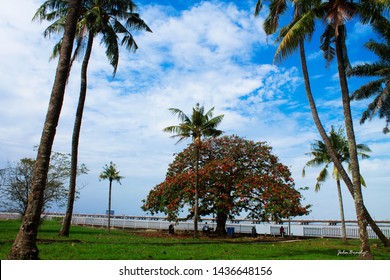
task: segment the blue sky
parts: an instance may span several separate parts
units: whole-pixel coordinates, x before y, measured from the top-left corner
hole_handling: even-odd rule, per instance
[[[274,152],[292,171],[297,187],[311,187],[304,193],[305,203],[314,205],[308,218],[323,219],[339,219],[336,185],[331,178],[317,194],[313,188],[319,169],[307,169],[306,178],[301,177],[302,168],[309,159],[305,154],[310,151],[310,143],[319,136],[313,123],[306,98],[297,53],[278,66],[273,64],[273,56],[276,48],[272,37],[268,38],[261,29],[264,14],[254,19],[253,12],[255,1],[136,1],[141,16],[154,33],[134,33],[139,48],[136,53],[127,53],[123,48],[116,77],[112,80],[112,70],[100,45],[95,43],[89,69],[89,84],[80,142],[80,162],[85,163],[90,170],[89,174],[79,178],[78,183],[82,187],[80,199],[75,202],[75,213],[104,213],[108,203],[108,183],[99,181],[98,176],[105,164],[114,161],[125,178],[120,185],[115,185],[113,191],[113,208],[117,214],[144,215],[140,207],[149,190],[162,181],[175,152],[181,151],[190,142],[184,142],[178,145],[162,129],[179,121],[167,110],[173,106],[187,112],[198,102],[208,108],[215,106],[215,113],[226,115],[220,127],[227,134],[235,134],[256,141],[268,141]],[[31,22],[32,16],[43,1],[30,1],[16,0],[3,5],[0,11],[0,37],[6,38],[0,46],[0,98],[2,106],[0,113],[0,167],[24,157],[35,157],[34,146],[39,142],[57,62],[48,60],[57,38],[46,39],[41,36],[48,23]],[[375,219],[390,219],[389,215],[390,145],[389,137],[381,132],[385,121],[376,119],[363,125],[359,124],[360,114],[368,102],[352,102],[357,142],[368,144],[372,151],[370,159],[361,161],[361,170],[368,186],[364,191],[365,204]],[[337,127],[343,123],[336,64],[332,64],[327,68],[318,47],[319,38],[317,33],[306,47],[313,90],[321,118],[327,130],[333,125]],[[73,66],[53,150],[60,152],[69,152],[75,110],[78,98],[80,62]],[[374,35],[369,27],[350,21],[348,39],[349,55],[352,63],[374,61],[375,57],[365,50],[363,44]],[[355,212],[350,194],[344,190],[346,219],[355,219]],[[350,79],[350,92],[362,85],[363,79]]]

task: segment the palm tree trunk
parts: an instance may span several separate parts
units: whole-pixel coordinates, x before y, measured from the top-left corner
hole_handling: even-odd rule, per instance
[[[194,237],[197,238],[199,237],[198,230],[198,220],[199,212],[198,214],[199,194],[199,170],[200,144],[200,142],[198,146],[197,142],[195,146],[196,148],[196,163],[195,167],[196,177],[195,187],[194,206]]]
[[[324,143],[325,144],[334,164],[352,196],[354,198],[354,190],[352,182],[337,156],[326,133],[320,120],[314,99],[312,93],[310,83],[309,75],[307,67],[305,51],[304,47],[304,43],[302,40],[300,43],[300,55],[305,85],[306,93],[312,114],[314,122],[317,128]],[[377,225],[370,215],[367,209],[364,207],[363,217],[367,221],[378,237],[381,240],[385,247],[390,247],[390,242]]]
[[[345,182],[346,186],[352,186],[352,182],[351,182],[347,173],[341,163],[335,151],[332,146],[331,142],[323,126],[319,117],[315,102],[312,93],[310,84],[310,80],[308,71],[304,46],[304,42],[302,40],[300,43],[300,55],[305,85],[306,93],[309,103],[313,118],[315,124],[331,158],[340,175]],[[350,193],[353,194],[353,192]]]
[[[111,210],[111,200],[112,184],[112,179],[110,179],[109,182],[109,196],[108,213],[108,217],[107,232],[110,233],[110,226]]]
[[[63,102],[64,95],[70,64],[71,57],[76,29],[76,25],[80,10],[81,0],[69,0],[69,10],[66,21],[64,35],[58,64],[47,113],[42,134],[38,151],[28,203],[26,213],[23,218],[21,226],[8,255],[8,259],[39,259],[39,251],[36,244],[38,229],[43,203],[44,190],[45,190],[49,165],[51,152]]]
[[[79,140],[81,128],[83,113],[87,90],[87,70],[93,44],[93,35],[91,31],[88,38],[88,42],[85,54],[82,65],[81,74],[81,82],[79,100],[75,120],[72,139],[71,166],[68,199],[67,209],[65,215],[60,233],[61,236],[69,236],[69,234],[72,216],[76,190],[77,167],[78,161],[78,152]]]
[[[367,259],[372,259],[372,256],[368,239],[366,223],[363,217],[363,198],[361,190],[361,186],[359,164],[357,154],[355,135],[354,133],[352,115],[350,105],[349,91],[345,71],[345,64],[342,43],[342,29],[339,27],[339,34],[336,38],[336,50],[340,83],[342,94],[342,100],[344,115],[344,119],[349,149],[352,176],[352,180],[354,188],[354,199],[357,218],[359,229],[359,233],[361,244],[361,249],[363,253],[361,257]]]
[[[342,196],[340,180],[338,179],[336,179],[339,202],[340,212],[341,223],[342,235],[344,242],[347,242],[346,231],[345,219],[344,215],[343,200]]]

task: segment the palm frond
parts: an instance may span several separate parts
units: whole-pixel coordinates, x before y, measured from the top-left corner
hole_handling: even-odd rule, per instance
[[[50,60],[52,60],[58,57],[60,53],[60,51],[62,44],[62,39],[60,39],[60,41],[53,47],[53,51],[51,57],[50,55]]]
[[[382,70],[387,68],[387,65],[382,63],[376,62],[374,63],[364,63],[353,67],[348,73],[349,76],[369,77],[375,77],[382,73]]]
[[[270,6],[269,5],[270,12],[266,18],[263,25],[263,28],[267,35],[274,34],[278,28],[279,26],[279,20],[280,16],[284,14],[288,7],[287,5],[287,1],[283,0],[277,0],[275,1],[271,1]]]
[[[370,156],[366,154],[373,151],[366,145],[364,144],[357,144],[357,151],[359,156],[360,156],[364,159],[369,158]]]
[[[106,47],[106,51],[105,52],[110,64],[111,64],[114,69],[113,70],[113,75],[115,76],[119,60],[119,53],[118,38],[112,26],[108,25],[104,25],[103,27],[102,25],[102,34],[103,34],[101,42]]]
[[[335,42],[335,31],[333,27],[329,25],[328,24],[324,32],[321,36],[320,39],[321,43],[320,48],[323,51],[325,60],[326,60],[326,67],[329,67],[331,62],[332,62],[336,54],[335,48],[331,45]]]
[[[299,45],[299,42],[304,41],[305,37],[314,32],[316,15],[313,10],[305,14],[290,25],[288,30],[284,30],[283,36],[277,49],[274,58],[274,63],[280,63],[289,56],[296,50]]]
[[[122,23],[117,20],[114,19],[114,22],[113,27],[115,32],[123,35],[121,42],[121,45],[126,47],[127,50],[134,52],[138,49],[138,46],[135,41],[133,36],[132,35],[122,24]]]
[[[364,180],[363,176],[360,176],[360,181],[362,186],[367,187],[366,184],[365,180]]]
[[[256,4],[255,9],[254,15],[257,16],[259,15],[261,10],[262,10],[263,6],[263,1],[259,0],[258,0]]]
[[[383,14],[389,11],[389,0],[378,0],[374,1],[360,1],[361,3],[358,7],[358,13],[360,16],[361,20],[363,24],[372,23],[370,24],[374,23],[382,17],[383,17]]]
[[[321,184],[326,181],[329,176],[328,170],[327,169],[328,165],[326,165],[320,172],[316,180],[315,190],[317,193],[320,189]]]
[[[67,0],[47,0],[39,7],[37,11],[34,15],[32,19],[32,21],[38,21],[42,22],[43,20],[50,21],[60,18],[66,15],[68,11],[68,7],[69,3]]]
[[[365,44],[365,47],[375,54],[377,55],[381,62],[389,62],[390,46],[388,43],[377,42],[371,39],[370,41]],[[388,67],[390,66],[388,65],[387,65]]]
[[[184,122],[189,123],[191,122],[190,118],[182,111],[180,109],[174,108],[169,108],[169,110],[173,115],[177,115],[177,117],[178,117],[180,121]]]
[[[50,38],[52,34],[57,34],[61,33],[64,29],[66,17],[61,17],[63,18],[59,18],[58,20],[51,24],[44,30],[43,35],[46,39],[46,37]]]
[[[338,30],[342,34],[341,37],[342,51],[344,63],[344,67],[347,74],[351,69],[352,67],[349,58],[348,53],[348,49],[346,45],[347,37],[347,30],[345,25],[341,25]]]
[[[361,100],[366,99],[372,96],[377,95],[381,92],[382,86],[384,80],[383,79],[379,79],[379,80],[372,81],[360,87],[360,88],[353,92],[353,94],[351,96],[351,100]]]
[[[132,30],[141,30],[149,32],[153,32],[152,31],[148,25],[140,18],[139,14],[135,13],[131,13],[128,17],[126,21],[126,28]]]

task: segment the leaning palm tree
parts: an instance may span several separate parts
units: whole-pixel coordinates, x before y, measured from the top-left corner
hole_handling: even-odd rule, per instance
[[[193,108],[192,115],[189,117],[179,109],[175,108],[168,109],[175,115],[177,115],[181,122],[179,125],[167,127],[162,131],[175,134],[171,138],[179,138],[178,143],[183,140],[191,137],[195,145],[195,177],[196,175],[195,183],[194,206],[194,236],[198,238],[198,223],[199,215],[198,211],[199,195],[199,163],[200,151],[202,147],[202,137],[215,137],[220,136],[223,132],[216,127],[221,123],[224,115],[213,117],[214,107],[205,113],[204,107],[198,104]]]
[[[312,156],[312,159],[307,162],[302,172],[302,176],[305,176],[306,171],[305,167],[315,167],[324,166],[320,172],[316,180],[315,191],[319,191],[322,183],[326,181],[329,176],[328,167],[333,163],[325,145],[322,141],[316,140],[311,146],[311,153],[307,154]],[[348,143],[345,138],[343,129],[341,127],[337,132],[332,125],[329,137],[333,148],[336,152],[340,162],[348,164],[348,169],[350,169],[350,161],[348,147]],[[344,213],[342,194],[341,192],[340,175],[335,165],[333,165],[333,176],[336,181],[339,201],[340,214],[342,227],[342,235],[345,242],[347,241],[346,232]],[[362,158],[369,158],[368,152],[372,151],[365,144],[358,144],[357,147],[359,156]],[[361,182],[363,186],[366,186],[364,179],[361,176]]]
[[[99,35],[102,37],[101,42],[106,48],[106,54],[113,69],[114,77],[117,70],[119,59],[119,39],[117,35],[122,35],[121,44],[128,50],[135,51],[138,47],[130,30],[145,30],[151,33],[151,30],[139,16],[135,11],[137,7],[132,1],[126,0],[115,0],[111,1],[93,0],[83,0],[82,5],[82,11],[78,23],[76,46],[72,61],[81,53],[85,44],[86,44],[84,56],[81,71],[81,79],[79,100],[74,125],[72,140],[71,165],[71,170],[69,186],[69,195],[67,208],[62,227],[59,235],[68,236],[69,234],[76,188],[77,165],[78,157],[78,150],[82,119],[86,97],[87,89],[87,70],[95,37]],[[48,0],[39,8],[33,19],[56,21],[43,32],[45,37],[61,31],[63,24],[63,19],[66,15],[68,2],[61,0]],[[52,58],[56,57],[58,48],[61,46],[62,39],[54,48]]]
[[[378,56],[379,61],[371,63],[366,63],[353,67],[349,73],[350,76],[367,77],[374,77],[378,78],[362,86],[351,95],[352,100],[360,100],[374,97],[373,101],[368,106],[367,110],[363,112],[360,123],[364,123],[367,119],[371,120],[375,115],[386,119],[386,124],[383,130],[384,134],[390,132],[389,126],[390,124],[390,21],[383,17],[381,19],[374,22],[372,26],[376,32],[383,40],[380,42],[373,40],[371,40],[365,44],[368,49]]]
[[[122,183],[119,181],[125,177],[120,176],[116,166],[114,163],[110,162],[108,166],[107,163],[103,169],[103,173],[102,171],[99,177],[101,181],[102,180],[109,180],[109,194],[108,213],[108,217],[107,232],[110,233],[110,227],[111,207],[111,201],[112,185],[112,181],[116,181],[120,184]]]
[[[341,176],[346,183],[352,195],[353,195],[353,184],[343,166],[339,160],[336,153],[333,148],[330,140],[319,117],[317,107],[312,92],[307,64],[304,44],[305,40],[310,39],[314,30],[313,28],[309,28],[305,32],[301,32],[292,39],[298,45],[294,45],[286,50],[282,48],[282,52],[275,56],[275,62],[280,62],[285,58],[292,54],[294,48],[299,47],[299,51],[301,62],[302,71],[304,78],[305,90],[314,122],[333,162],[338,169]],[[264,22],[263,28],[267,35],[275,34],[279,26],[279,19],[288,9],[287,1],[278,0],[270,1],[270,11]],[[294,12],[292,22],[281,29],[277,38],[276,41],[281,41],[289,30],[300,18],[304,14],[312,9],[314,5],[318,5],[318,1],[298,1],[290,0],[294,5]],[[263,7],[263,1],[258,0],[255,9],[255,16],[259,15]]]
[[[358,12],[362,15],[362,19],[366,22],[370,20],[374,20],[377,15],[384,10],[385,4],[380,3],[384,1],[361,1],[365,6],[366,10],[360,9],[361,5],[356,3],[345,1],[315,1],[297,0],[293,2],[300,12],[295,14],[293,22],[280,31],[280,42],[275,57],[275,61],[281,61],[291,54],[306,39],[311,37],[315,29],[315,23],[316,19],[325,19],[328,23],[322,38],[329,40],[323,43],[322,50],[326,48],[326,43],[330,42],[334,43],[334,54],[337,59],[339,77],[342,96],[343,112],[351,159],[352,182],[340,163],[337,159],[336,153],[331,151],[331,144],[324,138],[323,131],[319,131],[329,151],[331,156],[354,199],[357,218],[359,226],[361,246],[365,258],[372,258],[368,241],[367,230],[365,224],[365,220],[373,222],[364,206],[361,190],[359,165],[357,156],[356,143],[353,127],[352,115],[350,107],[348,84],[346,78],[346,70],[348,66],[348,62],[346,54],[347,50],[345,46],[346,31],[345,22]],[[270,7],[278,7],[287,1],[271,1]],[[388,246],[389,242],[382,233],[380,237],[384,244]],[[376,225],[372,228],[379,232],[381,232]],[[305,76],[305,82],[306,88],[308,83]],[[333,58],[329,55],[327,59]],[[258,5],[260,9],[262,5]]]
[[[39,259],[39,251],[36,244],[37,239],[38,227],[40,223],[44,192],[46,185],[48,170],[50,161],[50,157],[62,106],[66,83],[70,68],[69,66],[72,54],[73,44],[75,36],[77,20],[79,16],[81,4],[81,0],[69,0],[68,12],[65,23],[63,42],[60,50],[60,54],[54,82],[47,113],[37,155],[30,194],[28,200],[28,206],[18,233],[8,255],[8,259]]]

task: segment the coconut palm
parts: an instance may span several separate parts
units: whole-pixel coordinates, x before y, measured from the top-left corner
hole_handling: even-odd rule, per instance
[[[390,131],[389,127],[390,121],[390,21],[382,16],[381,21],[377,20],[372,25],[376,33],[384,40],[380,42],[373,40],[371,40],[365,44],[366,48],[367,48],[378,56],[379,61],[371,63],[366,63],[353,67],[349,73],[350,76],[367,77],[377,77],[378,79],[372,81],[362,86],[352,94],[351,99],[354,100],[360,100],[374,97],[373,101],[368,106],[367,110],[363,112],[360,123],[364,123],[367,119],[371,120],[375,115],[386,119],[386,124],[383,130],[384,134]]]
[[[8,259],[39,259],[39,251],[36,244],[38,228],[40,221],[44,192],[46,184],[49,165],[50,157],[62,106],[66,83],[70,68],[70,63],[76,30],[76,26],[80,11],[81,4],[81,0],[69,0],[68,12],[65,23],[64,34],[56,73],[46,117],[37,155],[36,165],[34,170],[31,191],[29,196],[27,209],[22,221],[21,226],[14,242],[8,255]]]
[[[319,191],[321,184],[327,180],[329,176],[328,167],[333,163],[325,145],[322,141],[316,140],[311,146],[311,153],[307,154],[312,156],[312,159],[308,161],[302,171],[302,175],[305,176],[305,167],[317,167],[324,166],[320,172],[316,180],[315,191]],[[337,132],[332,125],[331,130],[329,134],[329,138],[335,151],[336,151],[340,162],[348,164],[348,169],[350,169],[350,161],[348,147],[348,143],[345,138],[343,129],[339,128]],[[339,201],[340,213],[342,228],[342,234],[344,241],[347,241],[344,215],[342,194],[341,192],[340,175],[335,165],[333,165],[333,176],[336,181]],[[359,156],[362,158],[370,158],[366,153],[371,151],[365,144],[358,144],[357,147]],[[366,186],[364,179],[361,176],[361,182],[363,186]]]
[[[345,22],[360,12],[364,21],[374,21],[377,15],[383,11],[387,1],[384,5],[381,1],[359,1],[363,3],[355,3],[352,1],[312,1],[298,0],[294,2],[295,6],[302,7],[301,13],[296,13],[293,22],[280,31],[280,41],[275,56],[275,61],[281,61],[291,54],[306,38],[310,38],[314,31],[316,19],[326,20],[328,23],[322,38],[326,39],[323,43],[322,49],[325,49],[327,42],[332,43],[336,46],[333,49],[337,61],[343,108],[345,125],[351,161],[352,179],[351,183],[347,174],[338,161],[335,153],[331,152],[330,154],[348,188],[353,195],[361,240],[361,248],[364,253],[363,258],[372,258],[368,241],[367,229],[365,223],[367,212],[364,206],[361,189],[359,164],[357,156],[356,142],[354,133],[348,86],[346,75],[346,69],[348,68],[347,51],[345,44],[346,32]],[[330,53],[326,53],[327,59],[331,59]],[[327,146],[328,150],[331,150],[330,145],[324,141]],[[385,239],[384,243],[389,246],[389,241]],[[287,1],[271,1],[281,3]],[[364,5],[365,9],[361,9]]]
[[[78,22],[77,41],[75,50],[72,61],[81,53],[85,44],[86,46],[81,71],[81,79],[79,100],[76,114],[72,139],[71,168],[68,204],[62,228],[60,234],[64,236],[68,236],[71,222],[76,185],[78,149],[82,119],[87,90],[87,69],[93,46],[94,38],[99,35],[102,37],[101,42],[106,48],[106,54],[113,69],[114,77],[117,70],[119,59],[119,43],[117,34],[122,35],[121,43],[127,50],[134,51],[138,48],[136,43],[130,30],[145,30],[151,33],[151,30],[139,16],[135,11],[137,7],[132,1],[126,0],[115,0],[111,1],[93,0],[83,0],[82,5],[82,11]],[[48,20],[50,21],[55,20],[44,32],[45,37],[61,31],[63,19],[66,15],[68,2],[61,0],[47,0],[38,10],[33,19]],[[58,48],[62,42],[61,40],[54,48],[52,58],[56,57]],[[126,24],[121,24],[123,20]]]
[[[102,171],[99,177],[101,181],[102,180],[109,180],[109,194],[108,213],[108,217],[107,232],[110,233],[110,227],[111,207],[111,201],[112,185],[112,181],[116,181],[120,184],[122,183],[119,181],[125,177],[120,176],[116,166],[114,163],[110,162],[108,166],[107,163],[103,169],[103,173]]]
[[[183,140],[191,137],[195,145],[195,159],[195,172],[196,176],[195,183],[194,208],[194,236],[198,238],[198,222],[199,216],[198,212],[199,194],[199,161],[200,151],[202,147],[202,137],[215,137],[220,136],[223,132],[217,129],[217,127],[223,119],[224,115],[213,117],[214,107],[205,113],[204,106],[200,106],[198,102],[193,109],[190,117],[179,109],[175,108],[170,108],[171,113],[178,116],[181,122],[179,125],[167,127],[162,131],[175,134],[171,138],[179,138],[178,143]]]
[[[302,71],[304,78],[305,90],[314,122],[325,145],[332,160],[338,169],[341,176],[345,182],[352,195],[353,195],[353,184],[344,168],[339,160],[335,151],[319,117],[318,111],[316,105],[312,92],[307,64],[304,43],[307,38],[311,38],[314,29],[312,28],[306,32],[308,33],[303,33],[303,36],[296,36],[295,41],[299,49]],[[265,20],[263,27],[267,35],[275,34],[279,26],[279,19],[287,10],[287,1],[276,0],[274,1],[270,1],[270,12]],[[294,5],[294,15],[291,23],[281,29],[277,41],[280,41],[289,29],[291,27],[300,19],[301,15],[312,9],[314,5],[318,4],[318,1],[310,1],[306,2],[302,1],[291,1]],[[288,49],[285,52],[283,48],[279,56],[275,55],[275,62],[279,62],[293,53],[293,49]],[[255,16],[258,16],[263,6],[263,1],[259,0],[257,3],[255,10]]]

